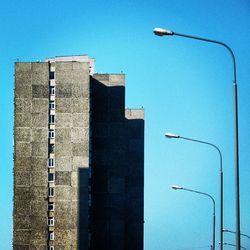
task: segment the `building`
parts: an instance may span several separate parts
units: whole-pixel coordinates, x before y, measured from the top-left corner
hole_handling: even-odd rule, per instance
[[[144,111],[140,109],[125,109],[125,76],[121,74],[94,74],[94,60],[85,55],[75,57],[57,57],[48,59],[44,62],[17,62],[15,66],[14,174],[13,249],[44,249],[54,250],[62,249],[119,250],[128,249],[143,250],[143,222],[144,154]]]

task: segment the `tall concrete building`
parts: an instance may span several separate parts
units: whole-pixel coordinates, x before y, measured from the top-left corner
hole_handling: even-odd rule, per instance
[[[125,76],[121,74],[94,74],[94,60],[84,55],[74,57],[57,57],[48,59],[44,62],[18,62],[15,66],[15,103],[14,144],[14,178],[13,249],[41,249],[48,250],[71,249],[110,250],[143,249],[143,219],[144,157],[144,111],[140,109],[125,109]]]

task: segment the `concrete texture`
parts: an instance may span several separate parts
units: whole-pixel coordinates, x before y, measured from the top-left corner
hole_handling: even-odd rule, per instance
[[[144,110],[139,109],[135,110],[128,109],[125,111],[126,123],[126,127],[128,143],[127,152],[127,163],[126,186],[126,200],[127,208],[126,215],[127,223],[126,221],[125,248],[128,249],[143,249],[143,237],[144,215],[144,187],[144,130]]]
[[[143,250],[143,197],[144,175],[144,110],[125,110],[125,74],[89,74],[94,60],[82,62],[72,61],[60,58],[54,60],[50,59],[44,63],[15,63],[15,101],[14,150],[14,210],[13,216],[14,228],[13,249],[48,249],[48,245],[52,245],[57,249],[124,250],[128,249]],[[52,67],[55,72],[55,115],[55,122],[52,126],[48,124],[49,112],[49,71]],[[55,139],[53,139],[54,154],[50,155],[48,149],[53,141],[48,139],[48,132],[51,128],[55,129]],[[48,157],[55,158],[55,167],[48,168]],[[55,182],[48,183],[48,173],[55,173]],[[48,211],[48,202],[54,202],[55,211]],[[54,230],[55,240],[49,240],[47,233]],[[48,217],[54,217],[54,226],[48,227]],[[54,189],[55,197],[48,197],[49,187]]]
[[[91,240],[90,249],[105,249],[109,250],[124,249],[132,249],[139,250],[143,249],[143,194],[144,184],[143,180],[144,156],[144,115],[143,110],[127,110],[125,113],[125,78],[123,74],[95,74],[91,80],[92,95],[91,100],[92,121],[91,125],[92,131],[92,148],[91,161],[92,179],[91,196],[92,200],[91,213]],[[139,154],[136,161],[130,159],[134,152]],[[131,171],[134,167],[138,168],[133,172]],[[139,226],[136,227],[132,226],[133,223]],[[137,193],[132,197],[133,192]]]
[[[46,246],[47,242],[47,228],[46,224],[47,206],[46,198],[47,194],[47,184],[46,180],[47,176],[47,139],[47,135],[48,119],[47,115],[48,111],[48,85],[48,63],[16,63],[15,72],[15,122],[14,133],[15,137],[14,156],[14,228],[13,249],[32,249],[27,246],[37,246],[41,245]]]
[[[48,106],[49,96],[48,92],[49,76],[49,63],[16,63],[15,68],[15,126],[14,130],[15,140],[14,165],[14,236],[13,245],[14,249],[47,249],[47,244],[53,244],[58,249],[77,249],[77,240],[73,244],[70,239],[75,239],[81,234],[88,235],[88,222],[79,230],[78,221],[78,200],[88,200],[88,184],[85,188],[85,195],[82,199],[77,191],[78,177],[78,169],[82,167],[89,168],[88,153],[89,138],[88,134],[89,120],[89,71],[87,63],[71,62],[56,62],[56,117],[55,128],[56,141],[55,146],[56,168],[55,188],[56,208],[54,215],[56,228],[67,229],[55,231],[55,241],[48,242],[47,210],[48,178]],[[71,213],[72,199],[76,201],[77,208]],[[88,204],[85,213],[85,218],[88,218]],[[87,239],[83,249],[87,249]],[[83,181],[89,183],[87,178]]]

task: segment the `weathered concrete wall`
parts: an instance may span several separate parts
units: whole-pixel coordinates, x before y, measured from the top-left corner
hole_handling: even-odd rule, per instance
[[[14,162],[14,249],[47,249],[48,239],[48,200],[55,202],[55,211],[50,213],[55,219],[54,233],[55,239],[52,244],[58,249],[88,249],[88,213],[89,145],[89,63],[69,62],[55,62],[55,69],[55,101],[56,105],[55,114],[55,159],[56,165],[54,169],[48,169],[48,138],[49,70],[49,63],[17,63],[15,69],[15,124],[14,133],[15,137]],[[55,198],[48,198],[48,172],[55,172]]]
[[[14,230],[13,249],[28,249],[28,246],[38,249],[46,249],[47,243],[47,169],[48,145],[47,140],[48,118],[48,63],[16,63],[15,68],[15,106],[14,147]]]
[[[127,145],[127,156],[126,161],[127,165],[126,172],[126,216],[125,239],[125,249],[141,250],[143,249],[144,207],[144,110],[140,109],[127,109],[125,112],[126,121]]]
[[[125,81],[123,74],[114,75],[106,74],[95,74],[91,81],[92,94],[91,98],[92,114],[92,152],[91,156],[92,176],[92,205],[91,210],[92,220],[91,233],[91,249],[95,250],[99,249],[116,250],[128,249],[143,250],[143,200],[144,178],[144,110],[127,110],[125,116]]]
[[[89,67],[88,63],[72,62],[55,62],[56,99],[55,148],[56,170],[55,192],[55,239],[54,243],[55,249],[87,249],[88,245],[88,180],[89,158]]]
[[[92,152],[91,156],[92,176],[92,204],[91,213],[92,217],[91,236],[91,249],[124,249],[125,208],[124,204],[125,192],[125,181],[124,176],[125,168],[125,155],[126,149],[124,146],[124,114],[125,100],[124,75],[95,74],[91,81],[92,94],[91,98],[92,116]]]
[[[89,63],[55,61],[55,68],[55,126],[55,140],[54,148],[55,168],[48,169],[48,128],[52,126],[48,124],[49,84],[49,63],[17,63],[15,70],[15,115],[14,182],[14,249],[47,249],[48,243],[53,245],[56,249],[88,249],[89,242],[91,250],[143,249],[143,219],[144,133],[144,115],[142,110],[125,110],[125,78],[123,74],[96,74],[92,77],[89,76]],[[55,173],[55,197],[48,198],[48,172]],[[53,216],[55,221],[54,229],[55,237],[54,241],[48,241],[48,216]],[[48,201],[55,203],[55,211],[48,212]],[[91,204],[91,213],[88,212]]]

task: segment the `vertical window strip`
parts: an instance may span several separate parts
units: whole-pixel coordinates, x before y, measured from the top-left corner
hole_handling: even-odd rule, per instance
[[[48,138],[50,139],[54,139],[55,137],[55,129],[50,129],[50,124],[55,124],[55,115],[50,114],[50,110],[55,110],[55,100],[53,99],[50,100],[50,96],[55,96],[55,82],[54,84],[55,78],[55,67],[53,64],[53,71],[51,63],[49,63],[49,93],[48,97],[49,105],[49,109],[48,130]],[[49,230],[48,240],[48,250],[54,250],[54,246],[49,241],[53,241],[55,236],[54,235],[54,231]],[[53,187],[49,187],[48,185],[48,198],[51,198],[55,196],[55,188]],[[50,200],[48,200],[48,210],[49,212],[53,212],[55,208],[55,203]],[[55,182],[55,173],[50,173],[49,170],[48,171],[48,183]],[[54,167],[55,167],[55,159],[49,157],[48,160],[48,169]],[[54,226],[54,217],[52,216],[48,216],[47,219],[48,223],[48,227]],[[56,145],[49,143],[51,142],[49,139],[48,144],[48,150],[49,154],[54,153],[54,146]]]

